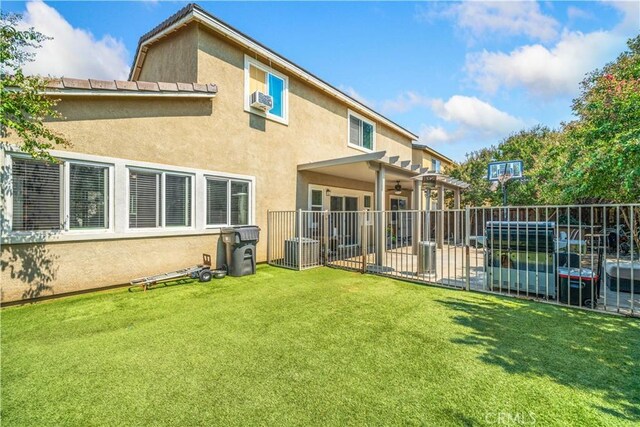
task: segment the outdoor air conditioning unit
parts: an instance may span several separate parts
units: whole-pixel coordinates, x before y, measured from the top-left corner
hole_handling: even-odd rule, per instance
[[[257,92],[252,93],[250,97],[250,103],[251,107],[263,110],[264,111],[270,110],[273,106],[273,98],[270,96],[259,91],[255,91]]]

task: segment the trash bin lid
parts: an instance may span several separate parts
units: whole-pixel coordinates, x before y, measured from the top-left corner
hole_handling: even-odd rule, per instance
[[[598,276],[595,272],[588,268],[574,268],[558,267],[557,271],[560,278],[567,278],[571,280],[578,280],[587,281],[598,280]]]
[[[260,228],[257,226],[239,226],[235,228],[235,232],[239,234],[240,241],[259,240],[259,236]]]

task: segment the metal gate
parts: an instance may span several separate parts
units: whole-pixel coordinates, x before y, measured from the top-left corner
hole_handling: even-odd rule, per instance
[[[449,287],[500,294],[583,308],[638,315],[640,304],[640,204],[619,205],[537,206],[509,207],[474,207],[465,209],[420,211],[410,210],[370,211],[296,211],[268,212],[268,262],[273,265],[300,270],[322,265]]]

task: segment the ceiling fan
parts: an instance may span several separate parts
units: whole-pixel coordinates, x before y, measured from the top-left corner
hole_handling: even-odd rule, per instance
[[[403,189],[400,183],[400,181],[397,181],[397,182],[393,189],[386,190],[389,191],[393,191],[394,193],[394,194],[398,195],[402,194],[402,191]]]

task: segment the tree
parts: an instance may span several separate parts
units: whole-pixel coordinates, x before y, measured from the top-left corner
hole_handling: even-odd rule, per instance
[[[532,128],[515,133],[506,138],[497,146],[482,149],[467,155],[466,161],[453,167],[450,171],[450,175],[471,184],[471,188],[463,193],[463,200],[466,205],[481,206],[486,204],[497,205],[502,205],[502,192],[492,189],[491,183],[487,180],[487,164],[493,161],[522,160],[527,180],[523,181],[511,181],[507,183],[508,201],[510,205],[526,205],[539,204],[543,201],[552,202],[554,198],[553,193],[557,191],[552,184],[555,171],[548,168],[548,160],[551,156],[549,152],[556,149],[559,143],[560,137],[559,133],[543,126],[536,126]]]
[[[566,160],[567,182],[564,193],[564,199],[571,200],[597,199],[606,201],[625,202],[637,202],[640,198],[640,34],[627,42],[629,49],[624,52],[613,62],[589,74],[581,84],[581,94],[573,103],[572,108],[578,119],[566,125],[565,129],[568,139]]]
[[[57,101],[43,95],[46,85],[46,79],[35,76],[25,76],[21,68],[27,61],[32,61],[34,56],[33,49],[39,48],[46,37],[32,28],[24,30],[18,29],[19,15],[2,13],[0,17],[0,135],[4,139],[13,132],[20,140],[20,149],[34,157],[54,161],[48,151],[58,145],[65,146],[69,145],[68,141],[61,135],[46,127],[42,122],[49,119],[62,117],[55,109]]]

